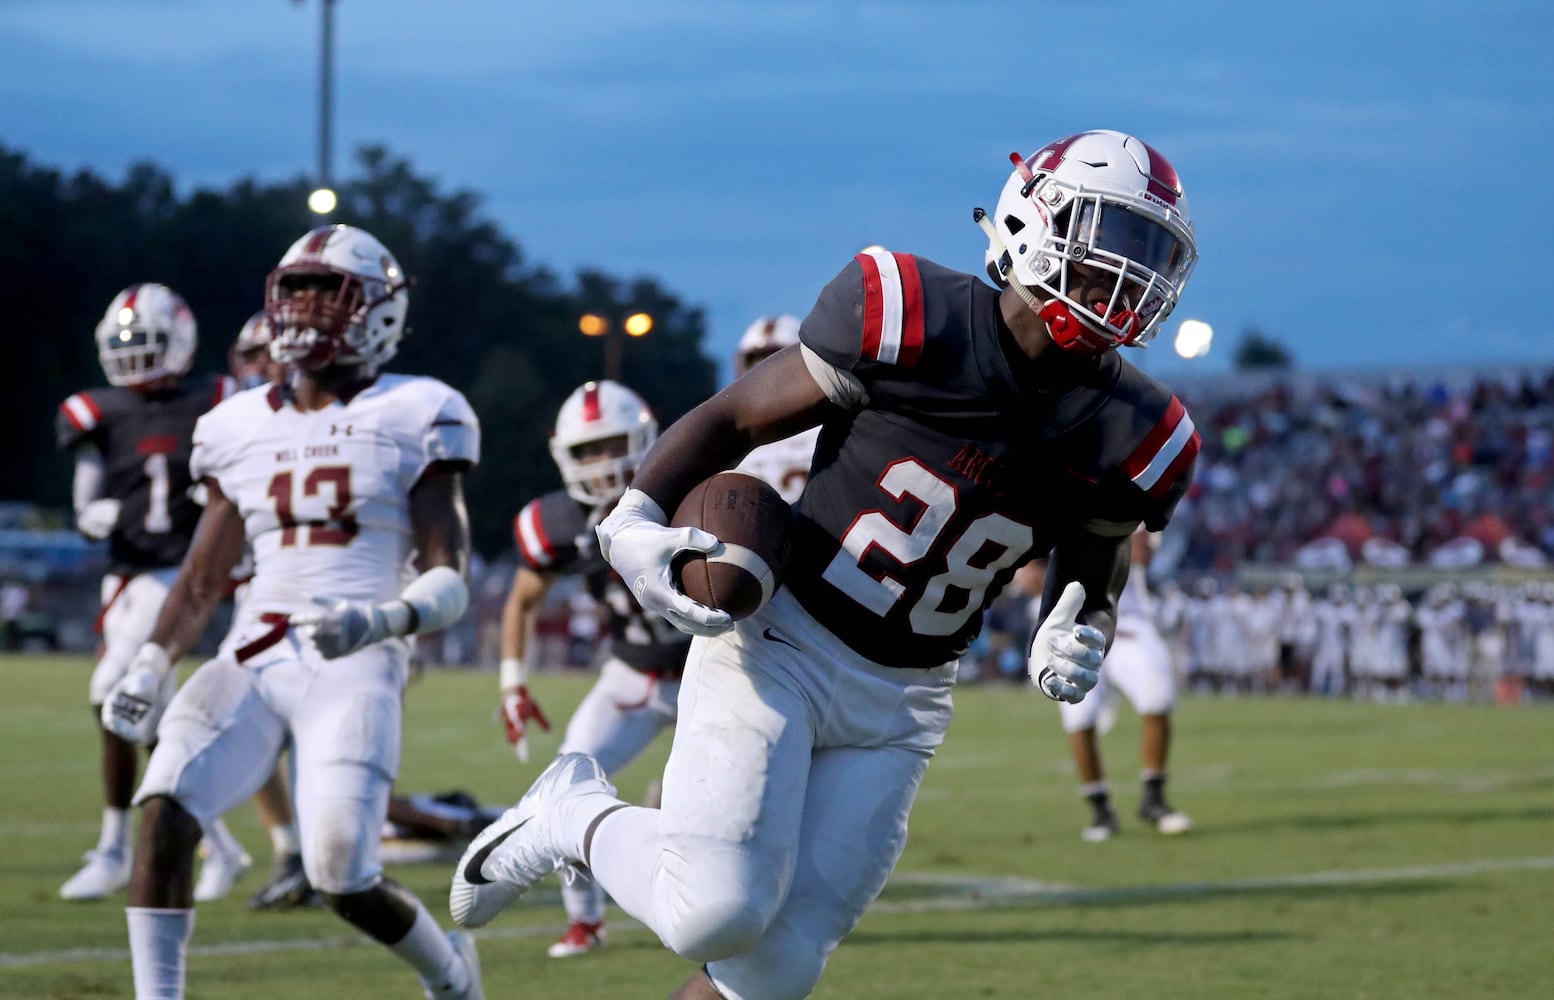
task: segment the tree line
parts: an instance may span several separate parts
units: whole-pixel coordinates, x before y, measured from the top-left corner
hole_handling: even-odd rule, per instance
[[[468,482],[475,546],[490,557],[511,546],[510,519],[525,501],[561,484],[546,445],[555,414],[568,392],[602,373],[604,338],[582,338],[577,321],[587,311],[618,317],[643,310],[655,318],[651,335],[624,343],[626,381],[649,401],[665,426],[716,389],[717,367],[703,352],[704,314],[647,277],[625,278],[587,268],[567,280],[525,259],[518,242],[481,214],[481,197],[466,190],[447,191],[380,146],[359,150],[355,176],[338,187],[339,207],[326,221],[354,224],[372,232],[392,250],[413,281],[407,336],[389,370],[434,376],[465,392],[483,423],[483,464]],[[153,163],[135,164],[118,184],[87,171],[65,174],[0,145],[0,340],[7,352],[0,370],[0,426],[6,427],[6,475],[0,483],[0,498],[60,509],[69,506],[70,464],[52,439],[56,406],[72,392],[104,384],[92,330],[114,294],[131,283],[155,281],[179,291],[196,315],[200,336],[194,372],[225,371],[227,350],[247,317],[262,306],[264,279],[293,240],[322,221],[305,204],[310,185],[304,177],[274,184],[246,178],[223,190],[199,189],[180,197],[171,174]]]

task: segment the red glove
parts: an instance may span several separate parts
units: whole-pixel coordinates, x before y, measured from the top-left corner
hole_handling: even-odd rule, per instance
[[[505,723],[507,740],[512,745],[519,760],[526,762],[529,758],[527,739],[527,725],[531,721],[547,732],[551,729],[550,723],[536,701],[530,695],[526,686],[520,685],[513,691],[505,695],[501,707],[502,716]]]

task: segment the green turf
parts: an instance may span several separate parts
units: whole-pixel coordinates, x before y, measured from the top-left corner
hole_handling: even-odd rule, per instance
[[[1129,821],[1136,801],[1136,723],[1128,712],[1105,741],[1125,830],[1111,844],[1083,845],[1077,835],[1086,815],[1075,793],[1054,706],[1023,691],[983,686],[960,691],[956,723],[924,786],[898,879],[833,958],[817,998],[1310,998],[1519,997],[1548,995],[1554,975],[1545,947],[1554,918],[1554,716],[1548,708],[1333,703],[1275,699],[1191,699],[1179,707],[1171,795],[1199,826],[1183,838],[1162,838]],[[86,998],[131,996],[121,903],[66,904],[55,893],[96,836],[99,806],[93,730],[82,702],[90,665],[79,660],[0,657],[6,697],[0,704],[0,997]],[[241,901],[259,882],[256,870],[230,899],[200,907],[190,971],[191,998],[416,997],[410,972],[327,913],[249,914]],[[543,949],[563,924],[553,885],[482,932],[481,949],[489,997],[527,1000],[666,997],[691,971],[643,929],[617,917],[610,949],[564,963],[544,958]],[[492,674],[436,673],[410,690],[402,789],[419,791],[464,787],[496,804],[519,795],[557,744],[558,734],[539,735],[531,764],[515,763],[490,718],[495,682]],[[449,865],[416,865],[391,870],[444,916]],[[535,686],[552,718],[564,718],[589,679],[546,677]],[[662,761],[663,741],[619,781],[634,796]],[[251,807],[228,819],[262,861],[267,852]]]

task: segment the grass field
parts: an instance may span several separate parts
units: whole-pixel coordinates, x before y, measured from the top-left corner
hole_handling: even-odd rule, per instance
[[[981,686],[960,691],[956,723],[923,788],[905,858],[885,895],[833,959],[817,998],[1315,998],[1522,997],[1554,994],[1554,965],[1545,949],[1554,919],[1554,715],[1548,708],[1364,704],[1265,699],[1192,699],[1179,706],[1171,793],[1199,829],[1169,840],[1126,821],[1136,803],[1136,721],[1127,713],[1105,742],[1125,831],[1110,844],[1084,845],[1077,836],[1083,821],[1054,707],[1024,691]],[[0,997],[91,998],[132,995],[121,902],[67,905],[55,893],[96,838],[99,806],[94,736],[83,700],[90,665],[80,660],[0,656],[5,695],[0,715]],[[260,881],[257,868],[228,900],[200,907],[188,979],[193,998],[411,997],[420,995],[409,971],[326,912],[250,914],[242,902]],[[479,935],[488,997],[539,1000],[664,998],[690,971],[648,932],[616,914],[610,947],[594,957],[553,962],[542,951],[563,925],[556,889],[548,885]],[[483,801],[502,804],[522,793],[558,737],[540,736],[532,764],[516,764],[489,717],[495,683],[491,674],[438,673],[410,691],[402,790],[470,789]],[[448,864],[392,867],[446,923]],[[585,689],[587,678],[543,678],[537,687],[552,719],[563,718]],[[263,866],[268,852],[252,809],[244,806],[229,821]],[[662,762],[663,742],[618,782],[633,796]]]

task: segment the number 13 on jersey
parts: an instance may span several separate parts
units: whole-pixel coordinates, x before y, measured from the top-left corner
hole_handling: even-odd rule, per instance
[[[274,505],[276,515],[282,529],[281,546],[345,546],[359,533],[359,523],[349,512],[352,500],[350,465],[315,466],[302,477],[300,497],[296,491],[297,473],[290,470],[279,473],[272,478],[267,493]],[[300,509],[318,506],[321,501],[324,505],[323,518],[309,518],[296,513]]]

